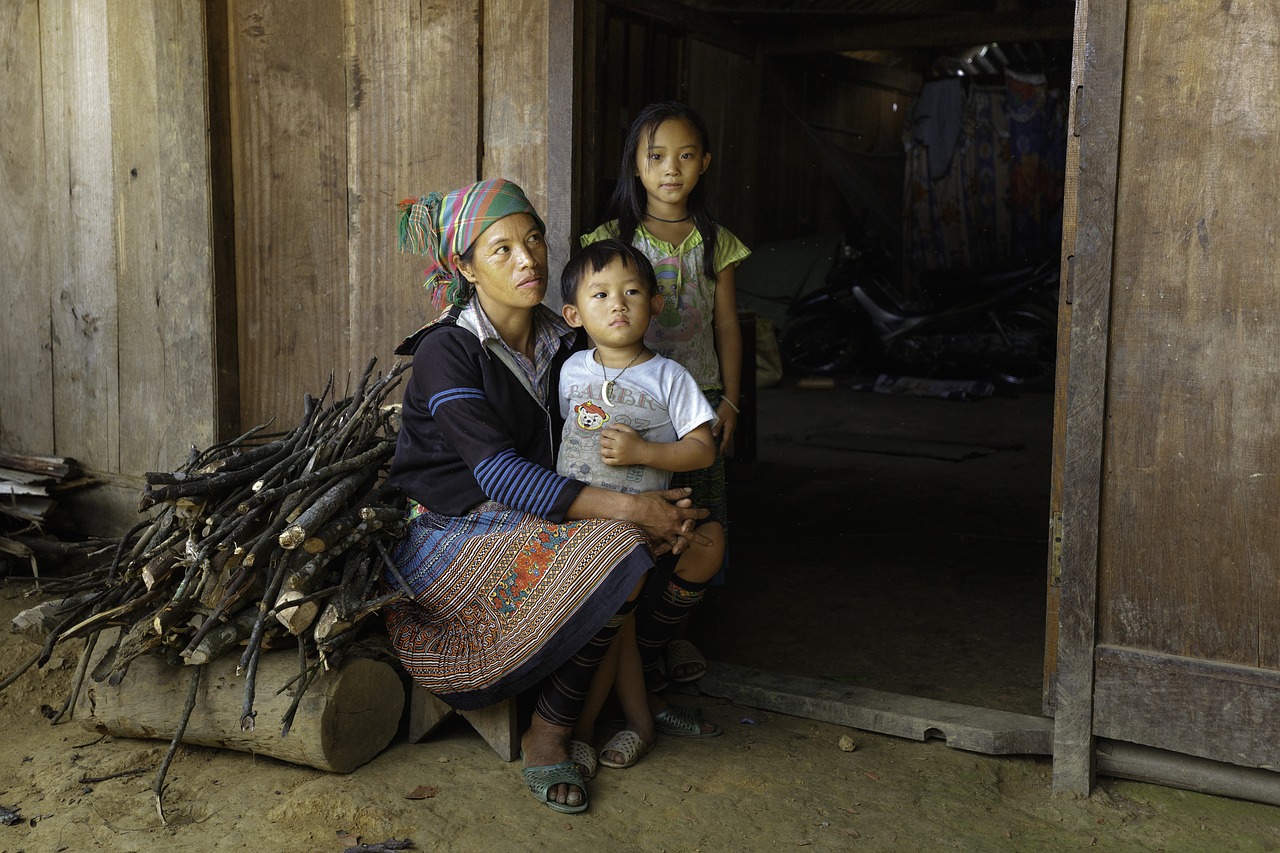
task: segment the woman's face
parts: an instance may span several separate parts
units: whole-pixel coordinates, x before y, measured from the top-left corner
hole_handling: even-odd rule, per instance
[[[506,216],[489,226],[475,241],[471,263],[463,262],[459,267],[465,277],[475,288],[482,307],[491,319],[519,310],[530,310],[544,299],[547,285],[547,250],[543,233],[532,216],[525,212]]]

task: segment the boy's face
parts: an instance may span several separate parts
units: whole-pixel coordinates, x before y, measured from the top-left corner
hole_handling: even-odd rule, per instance
[[[656,293],[651,294],[649,285],[634,265],[624,265],[622,258],[615,258],[598,272],[589,272],[578,285],[576,302],[563,307],[563,316],[571,326],[584,328],[597,346],[616,347],[632,345],[642,340],[653,314],[662,308],[662,296]]]

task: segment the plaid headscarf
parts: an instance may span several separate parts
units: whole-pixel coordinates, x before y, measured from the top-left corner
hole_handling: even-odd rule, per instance
[[[433,305],[442,310],[448,306],[464,304],[470,299],[471,287],[458,268],[460,257],[491,224],[508,215],[519,213],[529,213],[544,232],[545,225],[519,186],[503,178],[476,183],[445,194],[434,192],[418,199],[406,198],[399,203],[398,233],[400,250],[426,255],[429,261],[424,283]]]

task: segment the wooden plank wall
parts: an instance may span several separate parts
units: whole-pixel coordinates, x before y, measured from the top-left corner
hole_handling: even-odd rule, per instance
[[[215,381],[208,329],[213,301],[209,246],[208,163],[204,103],[204,9],[199,0],[112,3],[102,0],[55,3],[7,0],[0,7],[4,22],[0,45],[7,74],[0,92],[0,188],[7,311],[0,320],[0,445],[26,452],[72,456],[97,472],[136,474],[181,463],[189,446],[213,440]]]
[[[549,56],[550,21],[572,22],[572,0],[477,0],[425,6],[415,0],[227,0],[235,209],[242,423],[246,427],[276,417],[291,423],[300,413],[303,393],[318,393],[332,372],[341,386],[374,355],[388,366],[396,343],[432,316],[420,287],[423,259],[395,251],[395,203],[402,198],[451,189],[477,179],[503,176],[522,184],[540,211],[561,210],[550,225],[552,245],[567,245],[567,209],[548,207],[549,61],[572,63],[572,55]],[[555,110],[572,110],[572,96],[559,91]],[[557,134],[572,126],[560,120]]]
[[[1276,468],[1274,411],[1280,400],[1280,374],[1271,344],[1280,332],[1274,269],[1277,256],[1274,211],[1280,202],[1280,111],[1277,107],[1280,30],[1272,3],[1260,0],[1194,7],[1166,0],[1127,5],[1089,4],[1087,70],[1080,113],[1080,217],[1074,283],[1064,472],[1063,576],[1054,788],[1082,792],[1089,788],[1094,737],[1122,740],[1240,765],[1274,768],[1280,739],[1280,630],[1273,615],[1280,606],[1280,531],[1273,522],[1280,492]]]
[[[285,425],[297,418],[304,392],[318,393],[331,371],[342,384],[374,354],[389,364],[394,344],[432,315],[419,287],[423,260],[394,248],[397,199],[501,174],[523,184],[541,210],[553,212],[553,239],[568,246],[573,75],[547,73],[549,62],[571,68],[575,1],[491,0],[425,5],[412,0],[151,0],[144,2],[2,0],[0,50],[8,73],[0,94],[0,238],[9,308],[0,322],[0,446],[27,452],[66,454],[129,485],[144,471],[174,468],[191,448],[273,418]],[[231,259],[218,282],[212,271],[224,255]],[[554,143],[562,153],[553,170],[546,152]],[[223,335],[239,341],[226,357]]]
[[[1192,7],[1168,0],[1131,5],[1120,160],[1103,496],[1104,517],[1099,565],[1099,642],[1270,669],[1280,668],[1280,528],[1274,522],[1280,499],[1280,471],[1276,470],[1275,412],[1280,402],[1280,375],[1274,343],[1280,336],[1275,212],[1280,200],[1280,26],[1270,0]]]
[[[1280,633],[1273,615],[1280,609],[1280,473],[1277,469],[1275,428],[1280,382],[1274,344],[1280,332],[1276,293],[1276,207],[1280,205],[1280,95],[1280,32],[1274,6],[1266,0],[1246,0],[1226,6],[1186,6],[1166,0],[1133,6],[1125,80],[1125,133],[1121,141],[1120,178],[1103,505],[1106,515],[1100,559],[1100,642],[1272,669],[1280,666]]]
[[[0,447],[45,454],[54,450],[51,285],[58,280],[51,268],[52,241],[49,208],[45,203],[46,185],[45,129],[42,114],[46,97],[40,67],[41,41],[40,5],[38,0],[7,1],[0,5],[0,59],[6,69],[5,84],[0,87],[0,215],[0,261],[6,269],[1,281],[7,309],[0,320]]]

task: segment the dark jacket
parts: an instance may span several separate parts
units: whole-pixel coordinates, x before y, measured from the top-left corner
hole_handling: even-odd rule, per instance
[[[552,399],[537,400],[523,379],[503,360],[510,357],[498,342],[483,343],[475,330],[460,321],[457,307],[401,344],[396,353],[413,355],[413,369],[403,397],[402,422],[389,481],[411,498],[440,514],[458,516],[488,499],[557,522],[561,521],[584,484],[555,474],[555,455],[563,421]],[[572,343],[564,340],[554,358],[548,396],[557,395],[560,369],[569,354],[583,345],[579,334]]]

